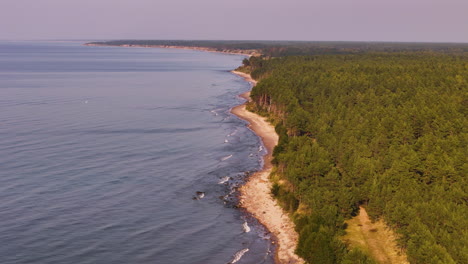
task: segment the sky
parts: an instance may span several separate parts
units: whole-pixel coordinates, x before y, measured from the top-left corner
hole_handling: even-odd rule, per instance
[[[0,40],[64,39],[106,40],[119,39],[205,39],[228,40],[301,40],[324,41],[388,41],[411,42],[468,42],[468,0],[0,0]]]

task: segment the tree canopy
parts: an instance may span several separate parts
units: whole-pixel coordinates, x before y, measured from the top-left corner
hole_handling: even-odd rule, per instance
[[[400,234],[399,246],[407,252],[410,263],[468,263],[468,186],[466,178],[468,174],[468,120],[468,57],[467,53],[447,54],[428,52],[399,52],[393,53],[372,52],[363,54],[296,56],[268,59],[252,58],[248,65],[254,78],[260,80],[251,93],[256,110],[274,119],[280,141],[273,154],[279,176],[289,184],[274,184],[273,192],[287,209],[293,214],[300,237],[297,252],[310,263],[372,263],[362,252],[348,251],[339,237],[344,233],[344,220],[355,215],[362,204],[374,219],[382,218]]]

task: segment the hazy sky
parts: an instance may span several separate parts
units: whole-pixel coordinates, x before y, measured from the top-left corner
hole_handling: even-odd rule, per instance
[[[239,39],[270,40],[322,40],[409,41],[468,42],[468,0],[0,0],[0,39],[197,39]]]

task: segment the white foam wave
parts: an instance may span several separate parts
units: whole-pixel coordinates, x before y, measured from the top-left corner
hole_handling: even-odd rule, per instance
[[[270,240],[271,239],[271,235],[268,233],[263,233],[265,234],[260,234],[259,237],[264,240]]]
[[[229,142],[226,138],[224,141],[224,143],[228,143]]]
[[[233,260],[228,264],[232,264],[238,262],[247,251],[248,253],[249,249],[247,248],[245,249],[243,249],[239,251],[235,254]]]
[[[263,150],[263,146],[259,146],[258,151],[258,152],[262,152]]]
[[[230,154],[232,155],[229,155],[225,157],[221,158],[221,161],[224,161],[229,159],[234,155]]]
[[[243,225],[244,232],[247,233],[251,231],[250,227],[248,226],[247,222],[244,222]]]
[[[228,180],[229,182],[230,177],[228,176],[224,176],[226,177],[221,178],[219,182],[217,183],[219,184],[223,184],[227,182]]]

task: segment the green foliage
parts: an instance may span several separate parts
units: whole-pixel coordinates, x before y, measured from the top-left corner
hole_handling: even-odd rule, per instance
[[[365,205],[371,218],[384,217],[401,235],[400,246],[406,249],[410,263],[468,263],[468,186],[466,179],[468,172],[468,135],[466,130],[468,126],[468,56],[431,53],[408,53],[367,53],[356,55],[327,55],[278,58],[266,60],[260,58],[250,59],[251,65],[256,65],[251,75],[260,81],[253,89],[252,96],[258,108],[274,116],[278,121],[276,129],[281,138],[273,153],[279,174],[291,184],[288,193],[280,185],[272,187],[274,193],[291,212],[298,208],[291,201],[296,200],[310,209],[311,213],[295,220],[300,237],[297,252],[311,263],[373,263],[366,255],[356,250],[347,252],[337,237],[343,233],[343,220],[356,214],[359,205]]]
[[[299,206],[299,202],[296,198],[294,194],[290,192],[283,187],[277,183],[274,183],[272,187],[271,192],[278,200],[283,208],[287,211],[291,213],[295,212],[298,208]]]

